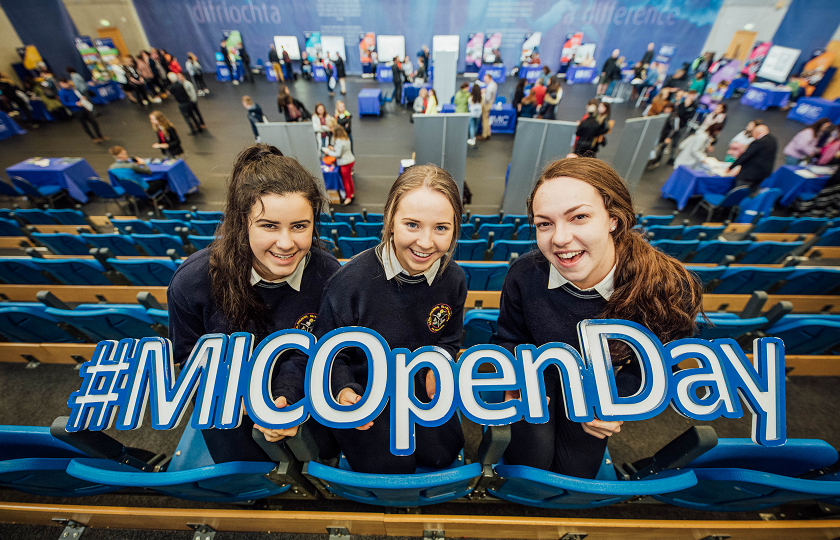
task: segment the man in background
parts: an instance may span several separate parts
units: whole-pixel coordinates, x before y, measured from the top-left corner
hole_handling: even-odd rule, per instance
[[[773,171],[778,145],[777,139],[769,133],[769,128],[765,125],[759,125],[753,131],[754,140],[737,160],[730,165],[728,169],[731,174],[735,174],[735,186],[747,185],[754,191]],[[733,171],[736,167],[740,167],[737,171]]]

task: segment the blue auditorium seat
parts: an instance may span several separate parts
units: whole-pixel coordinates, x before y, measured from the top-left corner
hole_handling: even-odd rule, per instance
[[[380,238],[382,233],[383,225],[382,223],[375,223],[355,222],[355,230],[358,237],[375,237]]]
[[[711,221],[714,213],[720,209],[729,209],[730,218],[735,208],[740,204],[742,200],[748,196],[751,190],[749,186],[740,186],[735,188],[724,194],[719,194],[707,193],[702,196],[702,200],[695,206],[690,215],[694,215],[700,208],[705,208],[707,212],[706,221]]]
[[[188,240],[195,248],[199,250],[207,247],[215,240],[215,236],[208,236],[188,235]]]
[[[793,221],[785,232],[791,234],[795,233],[800,234],[809,234],[817,232],[820,229],[825,226],[831,226],[832,222],[827,218],[805,217],[800,217]]]
[[[144,472],[111,460],[83,458],[73,460],[66,471],[74,477],[93,482],[102,482],[121,487],[149,488],[166,495],[189,500],[211,502],[232,502],[254,500],[279,494],[290,489],[289,485],[279,486],[268,479],[267,475],[277,465],[269,461],[262,462],[248,461],[215,464],[212,459],[201,432],[187,424],[171,461],[164,472]]]
[[[343,222],[319,222],[320,235],[332,237],[332,231],[335,230],[338,236],[351,237],[353,233],[351,226],[347,223]]]
[[[693,263],[709,263],[718,264],[722,262],[725,257],[730,255],[736,257],[741,253],[746,251],[753,243],[749,241],[735,241],[715,240],[701,241],[697,248],[694,257],[688,262]]]
[[[18,237],[23,235],[17,222],[13,220],[4,218],[0,218],[0,236],[5,237]]]
[[[524,215],[506,214],[502,219],[501,224],[512,224],[516,227],[530,223],[529,222],[529,215]],[[518,225],[515,221],[519,220]]]
[[[365,221],[368,223],[383,223],[384,219],[384,213],[367,213]]]
[[[659,215],[648,215],[642,217],[638,219],[638,223],[645,227],[658,226],[668,226],[673,221],[674,217],[673,215],[667,215],[663,216]]]
[[[819,240],[816,245],[819,246],[840,246],[840,227],[836,227],[827,230],[822,233]]]
[[[698,237],[701,233],[706,235],[705,240],[714,240],[720,235],[724,233],[725,227],[723,226],[708,226],[698,225],[696,226],[690,226],[684,228],[681,238],[683,240],[693,240],[698,239]]]
[[[85,215],[81,211],[72,209],[47,209],[46,213],[61,225],[74,225],[85,226],[89,224],[85,218]]]
[[[167,256],[168,249],[175,249],[176,253],[182,257],[186,256],[181,238],[177,236],[164,234],[133,234],[132,237],[149,256]]]
[[[118,340],[126,338],[158,337],[157,333],[150,327],[156,322],[147,315],[144,310],[140,311],[122,307],[108,307],[100,309],[67,310],[52,308],[48,308],[44,311],[49,315],[78,329],[90,338],[93,343],[104,340]]]
[[[319,239],[324,245],[325,248],[331,252],[336,248],[334,241],[330,238],[322,236]]]
[[[9,426],[0,426],[0,486],[35,495],[44,496],[70,497],[100,494],[115,491],[118,487],[77,479],[67,474],[66,470],[72,459],[88,457],[87,455],[67,444],[52,437],[49,427]]]
[[[364,216],[360,213],[343,213],[335,212],[333,215],[333,221],[346,223],[353,227],[353,225],[357,223],[364,222],[365,220]]]
[[[88,255],[90,249],[84,239],[78,235],[66,233],[42,233],[32,232],[31,237],[47,247],[53,254],[60,255]]]
[[[656,500],[687,508],[714,511],[756,511],[795,501],[840,495],[840,482],[836,478],[810,479],[797,478],[813,470],[825,468],[838,461],[838,452],[824,440],[788,439],[784,445],[775,447],[760,446],[748,439],[719,439],[717,446],[689,463],[685,469],[694,473],[697,479],[696,486],[666,494],[653,495]]]
[[[214,236],[221,221],[215,220],[193,220],[189,222],[189,227],[199,235],[204,236]]]
[[[490,231],[494,233],[493,241],[504,240],[511,240],[514,232],[514,225],[491,224],[481,223],[478,229],[478,239],[488,239]]]
[[[105,269],[99,261],[92,259],[32,259],[40,269],[48,272],[57,279],[66,285],[96,285],[109,286],[114,284],[104,276]]]
[[[35,186],[26,180],[22,178],[14,176],[9,176],[14,188],[29,200],[35,204],[47,203],[50,207],[54,207],[55,201],[59,200],[63,197],[67,196],[67,192],[59,185],[43,185]]]
[[[468,290],[477,291],[483,290],[494,291],[501,291],[502,286],[509,267],[508,263],[465,263],[460,265],[466,275]]]
[[[685,259],[692,251],[696,251],[700,243],[696,240],[689,241],[673,240],[653,240],[650,244],[666,254],[679,260]]]
[[[126,235],[114,233],[112,234],[80,234],[79,236],[87,243],[92,245],[97,248],[107,248],[116,256],[138,256],[139,254],[136,248],[136,243],[130,235]]]
[[[652,233],[653,235],[652,239],[657,240],[675,240],[681,237],[685,227],[681,226],[649,226],[645,229],[648,233]],[[683,240],[689,240],[688,238]]]
[[[726,270],[720,278],[720,283],[713,291],[714,294],[751,294],[755,291],[766,291],[778,282],[787,278],[792,272],[793,268],[764,268],[742,267],[731,267]]]
[[[454,260],[459,261],[483,261],[488,245],[487,240],[468,240],[461,239],[457,243],[454,255]]]
[[[756,330],[766,325],[768,321],[766,317],[757,317],[742,319],[736,316],[730,316],[718,317],[713,314],[708,314],[710,321],[708,323],[700,316],[697,317],[698,333],[697,337],[708,340],[727,338],[736,339],[745,334]]]
[[[222,221],[224,218],[224,212],[218,211],[205,211],[197,210],[192,213],[194,219],[202,220],[215,221]]]
[[[755,242],[748,248],[744,257],[737,262],[742,264],[772,264],[780,262],[792,251],[802,246],[802,242],[776,242],[767,241],[763,242]]]
[[[167,310],[159,309],[147,309],[146,312],[154,321],[168,328],[169,322],[169,313]]]
[[[775,294],[794,295],[826,295],[837,294],[837,291],[840,286],[840,268],[814,268],[803,267],[799,268],[795,268],[791,274],[787,277],[787,283],[778,290]]]
[[[156,259],[124,260],[112,259],[107,259],[107,263],[131,281],[132,284],[138,286],[168,286],[178,266],[172,260]]]
[[[750,232],[757,233],[784,233],[796,218],[790,217],[767,216],[762,218],[757,222],[755,228]]]
[[[53,283],[50,280],[41,274],[39,268],[30,257],[11,257],[9,258],[0,258],[0,280],[8,284],[18,284],[49,285]]]
[[[536,231],[534,226],[526,223],[518,228],[516,234],[519,241],[525,240],[532,241],[536,241]]]
[[[489,344],[492,336],[496,332],[499,309],[472,309],[465,314],[463,326],[463,342],[461,348],[466,349],[474,345],[481,344]]]
[[[59,320],[45,313],[46,306],[34,307],[6,307],[5,302],[0,309],[0,333],[12,342],[35,343],[79,343],[85,341],[73,336],[58,326]]]
[[[23,220],[28,224],[35,225],[54,225],[58,224],[57,220],[54,218],[44,210],[34,208],[30,209],[18,209],[14,210],[15,216]]]
[[[752,223],[759,215],[764,214],[765,216],[770,215],[777,201],[782,195],[781,190],[773,188],[769,189],[764,188],[757,195],[742,200],[739,207],[740,211],[733,223]]]
[[[87,187],[92,193],[101,199],[116,201],[119,207],[124,210],[125,192],[120,186],[113,186],[109,183],[95,177],[87,179]]]
[[[492,248],[492,260],[497,261],[508,261],[513,253],[516,253],[521,256],[532,250],[537,248],[536,243],[530,240],[499,240],[494,242]]]
[[[163,209],[161,211],[165,219],[178,220],[188,221],[192,219],[193,215],[191,212],[184,210],[173,210]]]
[[[793,355],[813,355],[828,354],[840,344],[840,322],[831,322],[818,318],[804,318],[778,322],[764,332],[769,335],[780,338],[784,341],[786,354]]]
[[[473,224],[465,223],[460,225],[460,239],[468,240],[472,239],[475,234],[475,227]]]
[[[501,218],[499,214],[493,214],[485,215],[475,214],[470,216],[469,223],[474,225],[480,229],[480,226],[486,224],[500,224]]]
[[[188,222],[182,220],[172,219],[150,219],[149,224],[156,229],[159,233],[173,235],[177,235],[176,228],[185,228],[190,229],[192,228]]]
[[[479,463],[464,464],[464,459],[459,459],[449,468],[441,470],[418,469],[414,474],[369,474],[352,471],[343,456],[337,468],[311,461],[306,464],[308,474],[323,481],[330,492],[346,499],[368,504],[390,507],[416,507],[449,501],[465,496],[472,491],[471,482],[481,475],[482,467]]]
[[[713,281],[719,279],[724,272],[728,267],[724,266],[710,267],[686,265],[686,269],[698,276],[701,282],[704,287],[708,286]]]
[[[131,226],[134,234],[154,234],[153,227],[146,221],[139,219],[112,219],[110,223],[119,230],[123,234],[130,234],[126,231],[126,227]]]
[[[378,237],[365,237],[361,238],[345,237],[338,237],[338,248],[341,250],[342,258],[351,258],[366,250],[374,247],[379,244],[380,241]]]

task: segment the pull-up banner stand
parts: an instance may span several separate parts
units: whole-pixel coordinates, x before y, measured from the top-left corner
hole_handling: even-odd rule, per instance
[[[612,165],[626,183],[630,194],[634,193],[643,174],[650,154],[656,147],[664,124],[669,116],[664,114],[653,117],[646,117],[629,119],[625,122],[622,135]]]
[[[306,122],[300,123],[270,122],[256,124],[262,142],[276,147],[282,151],[284,155],[294,158],[307,170],[320,180],[321,190],[326,193],[322,170],[320,165],[321,161],[320,151],[310,123]]]
[[[526,214],[526,201],[538,176],[547,163],[566,156],[571,150],[577,126],[575,122],[522,118],[518,119],[509,173],[505,188],[502,209],[505,214]]]
[[[460,192],[463,194],[466,164],[468,131],[470,116],[466,113],[450,114],[413,114],[414,123],[415,161],[417,165],[434,164],[449,172],[457,184]]]

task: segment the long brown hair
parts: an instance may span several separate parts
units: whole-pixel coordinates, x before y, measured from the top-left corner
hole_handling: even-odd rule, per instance
[[[165,115],[160,111],[153,111],[151,114],[155,119],[158,125],[167,133],[174,129],[174,127]],[[156,132],[158,128],[153,125],[153,128]]]
[[[317,224],[320,213],[327,202],[315,178],[293,158],[285,157],[278,148],[264,144],[255,144],[243,150],[236,159],[228,185],[224,219],[217,232],[217,237],[210,247],[210,272],[212,297],[231,324],[231,331],[251,331],[255,328],[258,333],[264,333],[266,308],[251,285],[251,272],[254,262],[254,256],[249,241],[250,214],[253,206],[261,202],[261,197],[268,194],[282,195],[299,194],[309,202],[313,212],[313,247],[320,247]]]
[[[460,227],[463,211],[463,206],[460,192],[456,183],[448,172],[432,164],[426,165],[417,165],[407,168],[395,181],[389,193],[384,209],[383,228],[381,246],[389,246],[391,242],[395,223],[395,215],[401,198],[411,191],[424,187],[442,193],[447,199],[453,208],[453,237],[440,271],[443,271],[448,263],[452,258],[460,233]]]
[[[538,179],[527,204],[529,222],[534,223],[533,201],[537,191],[545,182],[555,178],[568,177],[583,181],[595,188],[601,196],[609,216],[617,220],[615,230],[611,233],[616,253],[616,270],[614,276],[614,290],[600,318],[631,320],[648,328],[664,343],[693,335],[696,330],[695,316],[702,311],[702,290],[699,280],[684,268],[681,262],[653,248],[634,227],[636,219],[630,194],[624,182],[615,171],[603,161],[593,158],[576,157],[562,159],[549,164]]]

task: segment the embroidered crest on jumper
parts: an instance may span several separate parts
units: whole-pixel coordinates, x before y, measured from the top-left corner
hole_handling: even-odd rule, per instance
[[[443,328],[450,318],[452,314],[452,311],[450,306],[446,304],[437,304],[432,309],[427,319],[427,323],[428,327],[431,331],[436,333],[443,329]]]
[[[293,328],[300,330],[312,333],[314,323],[317,317],[317,313],[310,313],[302,315],[297,320]]]

